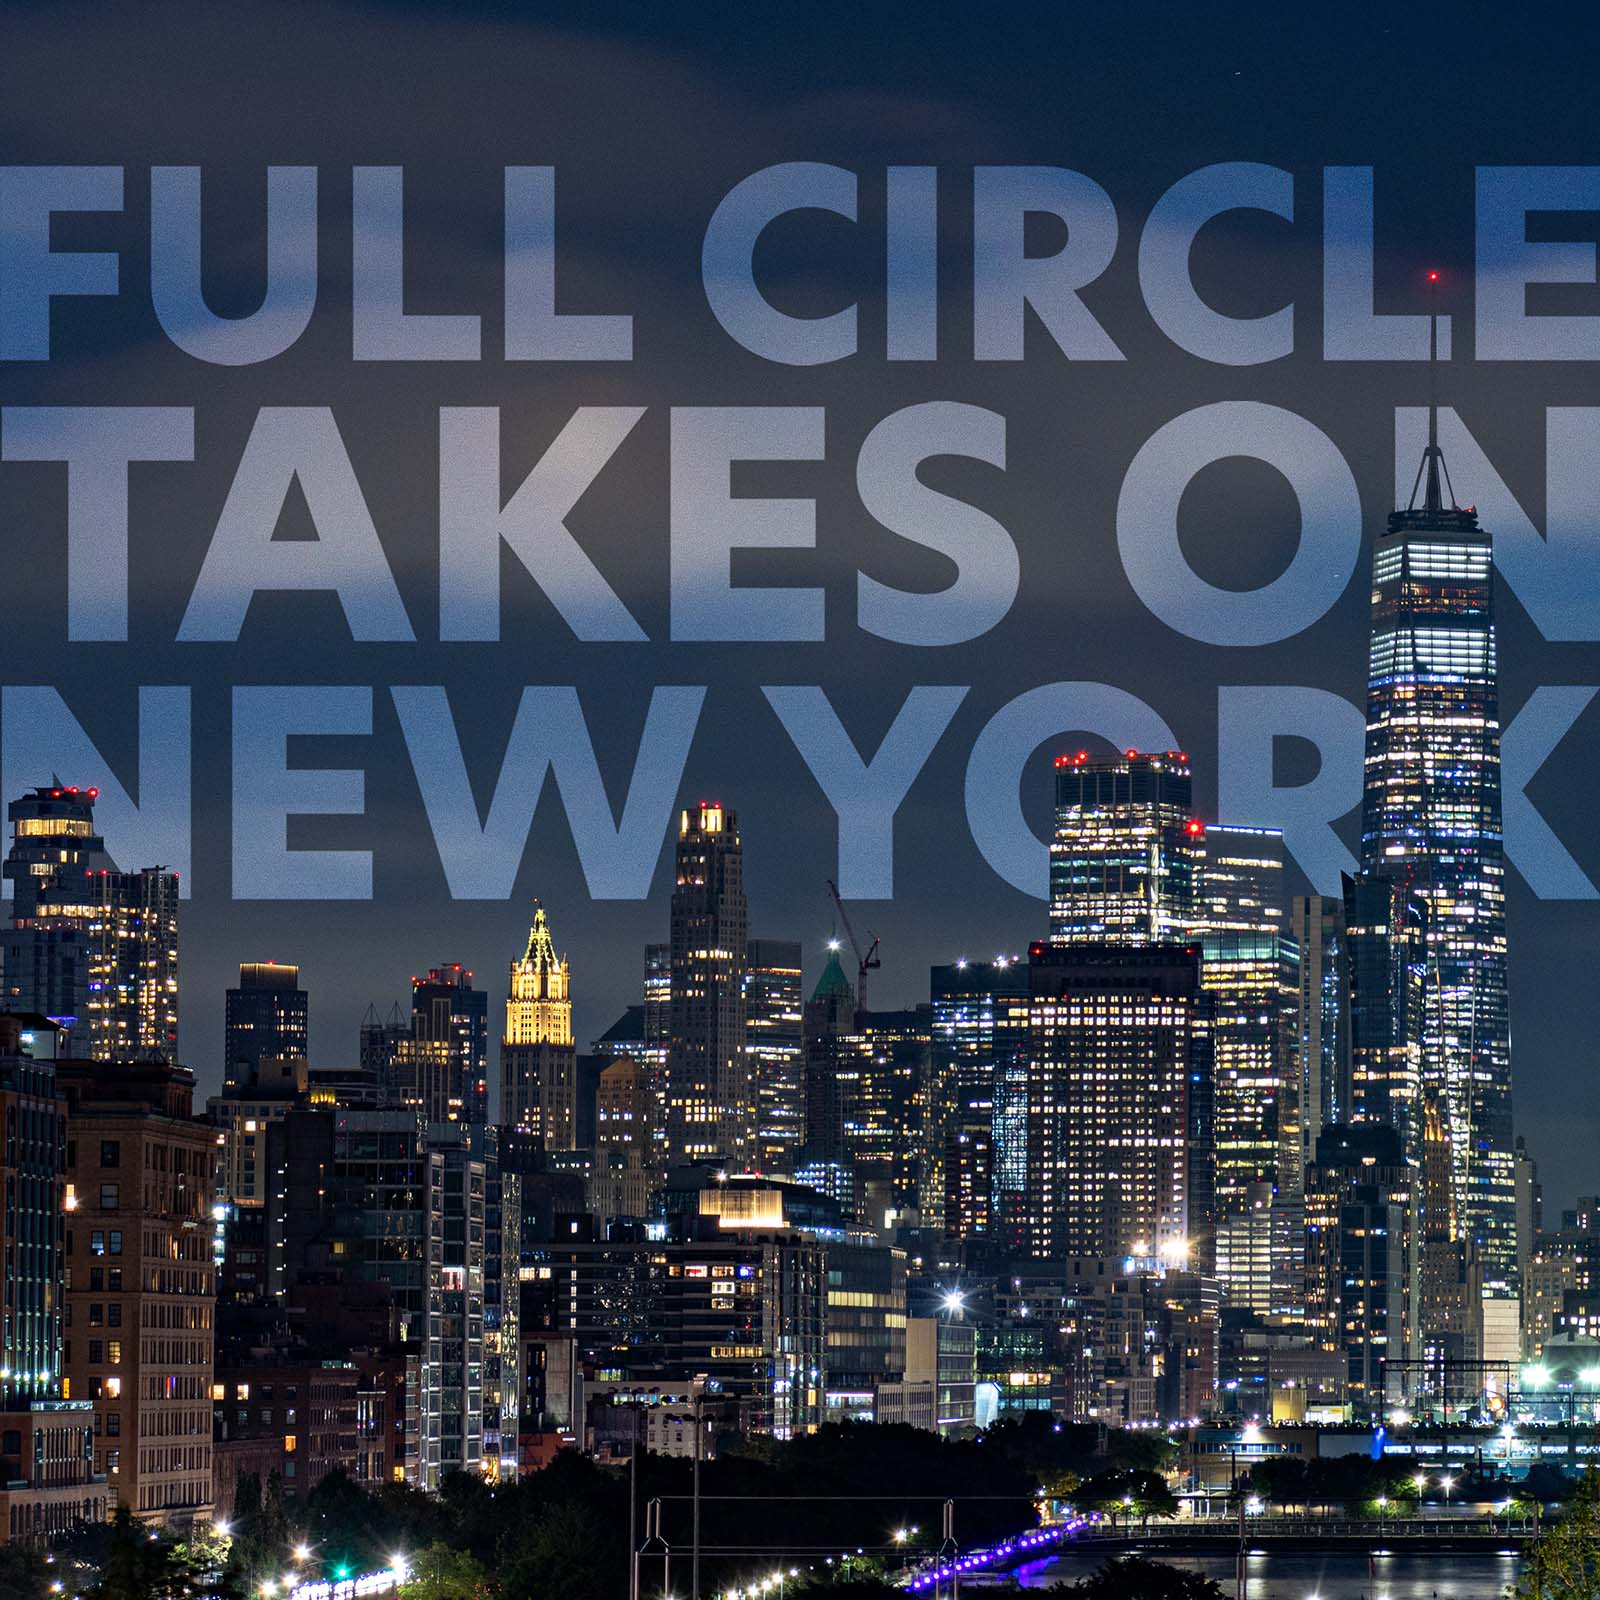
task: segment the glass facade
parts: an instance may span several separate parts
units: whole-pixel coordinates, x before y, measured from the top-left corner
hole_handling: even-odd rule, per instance
[[[1389,1119],[1404,1130],[1414,1161],[1419,1153],[1421,1102],[1438,1101],[1449,1145],[1451,1199],[1466,1237],[1476,1247],[1487,1293],[1513,1293],[1516,1273],[1515,1174],[1512,1131],[1497,667],[1491,538],[1472,510],[1443,504],[1438,447],[1431,442],[1423,464],[1427,485],[1423,503],[1392,514],[1375,550],[1361,852],[1367,895],[1362,922],[1369,932],[1387,922],[1392,946],[1385,965],[1397,1021],[1386,1040]],[[1381,985],[1382,951],[1368,951],[1368,989]],[[1374,1061],[1357,1059],[1357,1069],[1375,1070]]]
[[[1086,753],[1057,757],[1055,775],[1055,830],[1050,849],[1050,938],[1056,942],[1085,940],[1117,945],[1185,940],[1194,905],[1195,838],[1201,829],[1192,814],[1192,782],[1187,756],[1182,753],[1143,754],[1129,750],[1124,760],[1092,762]]]

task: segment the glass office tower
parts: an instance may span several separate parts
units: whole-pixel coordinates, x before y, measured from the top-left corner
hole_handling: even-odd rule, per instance
[[[1500,743],[1491,537],[1472,509],[1457,507],[1432,426],[1410,506],[1391,515],[1374,554],[1361,857],[1364,878],[1393,887],[1393,904],[1417,919],[1420,931],[1418,1015],[1413,1026],[1421,1097],[1438,1103],[1449,1142],[1453,1207],[1479,1256],[1488,1294],[1513,1292],[1515,1279],[1515,1193],[1506,966]],[[1421,1126],[1411,1107],[1410,1128]]]

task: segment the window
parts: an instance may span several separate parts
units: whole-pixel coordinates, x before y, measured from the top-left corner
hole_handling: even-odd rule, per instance
[[[99,1203],[101,1211],[114,1211],[120,1207],[120,1185],[115,1183],[100,1185],[100,1196]]]
[[[123,1235],[121,1230],[110,1230],[108,1237],[108,1250],[111,1255],[121,1255],[123,1248]]]
[[[108,1364],[119,1365],[122,1359],[122,1342],[118,1339],[107,1341],[107,1358]]]
[[[88,1347],[89,1353],[88,1359],[91,1364],[101,1364],[104,1360],[104,1342],[100,1340],[91,1340]]]
[[[113,1411],[105,1414],[105,1434],[109,1437],[120,1437],[120,1412]]]
[[[102,1140],[100,1147],[100,1164],[102,1168],[121,1166],[120,1148],[120,1141],[114,1140]]]
[[[107,1327],[122,1327],[122,1307],[120,1302],[114,1302],[107,1305]]]
[[[104,1304],[97,1302],[92,1302],[89,1307],[89,1326],[98,1327],[104,1325]]]

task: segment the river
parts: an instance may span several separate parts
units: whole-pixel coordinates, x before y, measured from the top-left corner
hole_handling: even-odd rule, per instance
[[[1349,1554],[1283,1554],[1247,1556],[1248,1600],[1502,1600],[1519,1573],[1520,1559],[1509,1555],[1399,1555],[1374,1558],[1371,1568],[1364,1556]],[[1024,1588],[1045,1587],[1087,1576],[1108,1558],[1102,1553],[1074,1551],[1023,1565],[1015,1574]],[[1216,1580],[1231,1599],[1236,1581],[1232,1555],[1157,1553],[1154,1559],[1199,1571]]]

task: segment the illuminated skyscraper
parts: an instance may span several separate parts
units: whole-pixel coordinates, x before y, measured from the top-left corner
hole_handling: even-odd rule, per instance
[[[557,955],[543,906],[537,903],[524,955],[511,963],[501,1057],[503,1121],[536,1137],[546,1149],[570,1149],[575,1146],[577,1065],[571,1015],[569,962]]]
[[[1120,760],[1091,760],[1087,753],[1057,757],[1055,780],[1055,830],[1050,849],[1050,936],[1053,941],[1087,941],[1134,945],[1187,940],[1194,909],[1195,842],[1202,826],[1193,817],[1191,774],[1184,753],[1146,754],[1130,751]]]
[[[44,1014],[70,1028],[76,1053],[96,1059],[127,1059],[139,1055],[176,1056],[178,1023],[178,883],[176,875],[156,866],[135,872],[120,872],[95,829],[93,813],[99,790],[55,783],[35,789],[7,806],[14,837],[3,870],[13,892],[11,925],[0,933],[5,1006]]]
[[[179,952],[179,888],[177,874],[153,866],[132,873],[102,869],[87,880],[94,908],[89,921],[86,1052],[95,1059],[113,1060],[154,1053],[175,1061],[178,1049]]]
[[[746,977],[746,1048],[755,1078],[758,1104],[756,1161],[763,1171],[790,1175],[805,1133],[805,1089],[802,1038],[802,991],[801,948],[798,942],[754,939],[749,941]]]
[[[4,930],[3,945],[6,1004],[11,1009],[41,1013],[72,1029],[87,1017],[89,926],[96,913],[89,877],[115,866],[94,826],[93,809],[97,791],[55,784],[39,787],[7,805],[14,837],[2,871],[12,888],[11,925]]]
[[[924,1096],[930,1115],[942,1119],[943,1157],[936,1183],[928,1183],[921,1202],[926,1218],[944,1217],[946,1231],[957,1238],[978,1235],[1002,1238],[1019,1249],[1026,1247],[1026,1064],[1029,1006],[1029,971],[1026,959],[999,957],[992,961],[963,960],[931,968],[932,1038],[930,1085]],[[930,1147],[941,1130],[937,1125],[928,1129]]]
[[[224,1084],[229,1088],[251,1087],[261,1081],[263,1064],[272,1061],[305,1063],[308,1051],[308,994],[300,984],[299,966],[268,961],[240,964],[238,986],[225,992]]]
[[[1319,1133],[1306,1177],[1306,1327],[1319,1349],[1339,1352],[1345,1359],[1349,1399],[1358,1417],[1366,1418],[1386,1411],[1386,1362],[1398,1402],[1406,1363],[1414,1357],[1415,1326],[1411,1285],[1415,1270],[1415,1167],[1397,1130],[1376,1123],[1331,1124]]]
[[[1033,1254],[1102,1257],[1196,1251],[1197,1260],[1210,1261],[1215,1203],[1209,1018],[1213,1000],[1201,990],[1201,951],[1193,932],[1202,910],[1203,824],[1193,815],[1191,772],[1186,754],[1129,752],[1114,760],[1091,760],[1086,752],[1056,758],[1055,830],[1050,849],[1050,944],[1030,947],[1030,1035],[1026,1069],[1027,1215]],[[996,1128],[1002,1124],[1002,1082],[996,1081]]]
[[[1416,1049],[1419,1100],[1436,1100],[1449,1148],[1451,1192],[1462,1230],[1480,1257],[1486,1293],[1514,1293],[1516,1249],[1497,670],[1491,534],[1480,527],[1474,509],[1456,506],[1433,420],[1410,506],[1392,513],[1374,553],[1361,860],[1364,879],[1392,887],[1392,903],[1416,919],[1418,1014],[1409,1032]],[[1415,1096],[1401,1125],[1413,1160],[1420,1158],[1420,1102]]]
[[[427,1122],[465,1122],[483,1125],[487,1120],[488,993],[472,986],[472,972],[456,962],[431,969],[423,977],[413,977],[410,1027],[396,1042],[392,1084],[386,1085],[386,1101],[418,1108]]]
[[[1299,948],[1285,935],[1283,839],[1280,831],[1214,824],[1194,833],[1196,864],[1195,913],[1190,932],[1202,945],[1202,988],[1211,998],[1216,1209],[1219,1221],[1259,1209],[1256,1185],[1266,1184],[1287,1201],[1299,1194],[1301,1146],[1295,1016],[1299,985]]]
[[[1291,913],[1291,933],[1300,949],[1298,1020],[1298,1049],[1300,1073],[1302,1165],[1310,1163],[1316,1136],[1327,1123],[1349,1120],[1350,1080],[1349,1018],[1346,1002],[1346,930],[1343,900],[1332,896],[1294,896]]]
[[[1030,1254],[1048,1259],[1164,1256],[1170,1263],[1187,1259],[1193,1233],[1209,1225],[1209,1152],[1196,1137],[1193,1099],[1202,1089],[1203,1001],[1198,947],[1163,943],[1140,948],[1100,943],[1037,943],[1030,948],[1030,1041],[1027,1060],[1027,1142]]]
[[[738,1168],[754,1160],[757,1111],[753,1061],[746,1049],[745,973],[748,956],[748,913],[743,881],[742,847],[735,813],[712,802],[682,811],[671,909],[669,1030],[662,1125],[666,1160],[674,1163],[718,1156]]]
[[[846,1143],[847,1099],[858,1075],[861,1040],[857,1028],[856,995],[833,948],[812,995],[803,1008],[803,1050],[806,1093],[806,1133],[803,1150],[805,1165],[810,1168],[832,1168],[847,1174],[850,1154]]]

